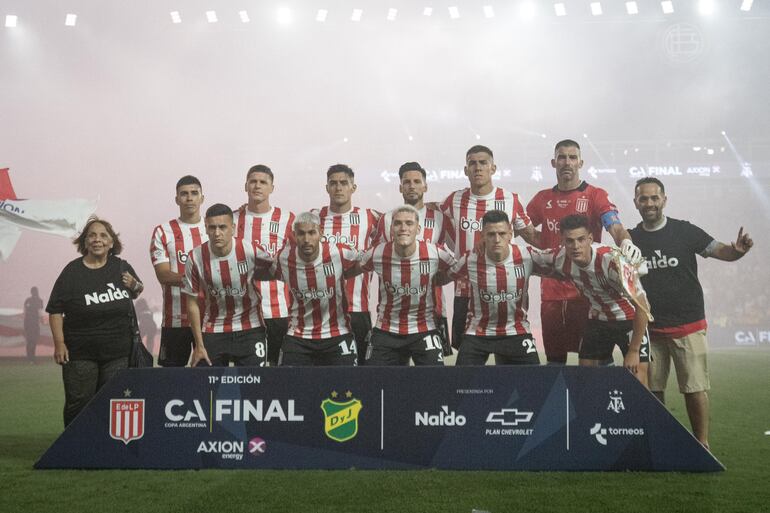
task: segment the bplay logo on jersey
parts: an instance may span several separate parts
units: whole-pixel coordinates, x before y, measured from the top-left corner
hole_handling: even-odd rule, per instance
[[[144,414],[145,408],[145,403],[144,399],[110,399],[110,419],[109,430],[111,438],[121,441],[127,445],[130,441],[141,439],[144,434],[145,418]]]
[[[187,262],[188,258],[188,253],[182,250],[177,250],[177,261],[182,265],[183,265]]]
[[[342,234],[336,233],[334,234],[323,234],[321,237],[321,242],[326,242],[330,244],[330,245],[341,244],[347,245],[356,248],[357,246],[358,236],[349,236]]]
[[[291,294],[298,300],[307,301],[307,300],[330,299],[335,296],[335,290],[333,286],[324,290],[312,289],[299,289],[291,288]]]
[[[362,402],[354,397],[351,391],[347,391],[344,395],[347,400],[343,402],[336,400],[340,395],[335,391],[332,391],[329,398],[322,401],[320,405],[324,415],[324,431],[327,437],[337,442],[345,442],[354,438],[358,432],[358,422],[359,414],[362,408]]]
[[[244,297],[247,293],[247,288],[234,287],[229,287],[217,288],[209,287],[208,290],[209,294],[213,297],[225,297],[229,296],[236,297]]]
[[[589,430],[589,434],[593,436],[600,445],[607,446],[608,444],[608,439],[611,437],[635,437],[644,436],[644,428],[629,428],[603,427],[602,423],[597,423]]]
[[[95,292],[88,294],[84,294],[86,306],[93,304],[101,304],[130,298],[128,291],[119,289],[112,283],[108,283],[107,286],[108,287],[107,292],[103,292],[101,293]]]
[[[389,282],[382,283],[389,294],[395,297],[407,296],[408,295],[421,296],[425,295],[427,291],[426,287],[416,287],[409,284],[393,284]]]
[[[450,411],[448,405],[442,405],[440,411],[437,413],[431,413],[426,411],[420,412],[415,412],[415,426],[448,426],[452,427],[457,426],[464,426],[467,421],[466,417],[462,415],[458,415],[455,411]]]
[[[497,292],[485,290],[480,290],[479,293],[481,300],[487,303],[497,303],[511,301],[518,301],[521,297],[521,291],[517,289],[517,290],[513,292],[505,291],[497,291]]]
[[[482,227],[482,221],[474,219],[469,219],[465,217],[461,217],[460,222],[460,229],[464,231],[471,231],[469,232],[481,231]]]

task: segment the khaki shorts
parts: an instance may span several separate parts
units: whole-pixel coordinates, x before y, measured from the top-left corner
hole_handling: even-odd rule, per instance
[[[710,389],[710,384],[707,359],[708,345],[706,337],[706,330],[701,330],[680,338],[670,338],[653,335],[651,342],[652,361],[649,366],[649,387],[652,392],[661,392],[665,391],[669,375],[671,362],[673,360],[680,392],[684,394],[706,391]]]

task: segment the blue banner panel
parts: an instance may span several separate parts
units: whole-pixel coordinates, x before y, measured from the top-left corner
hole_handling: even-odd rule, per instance
[[[720,471],[725,468],[624,368],[532,367],[491,367],[395,368],[264,368],[128,369],[111,379],[38,461],[35,468],[256,469],[385,469],[594,470]]]

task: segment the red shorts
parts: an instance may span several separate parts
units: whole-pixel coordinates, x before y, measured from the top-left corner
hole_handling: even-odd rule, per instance
[[[547,360],[554,362],[566,362],[567,352],[578,352],[583,335],[585,331],[590,306],[587,300],[580,298],[571,300],[542,301],[541,308],[542,337]]]

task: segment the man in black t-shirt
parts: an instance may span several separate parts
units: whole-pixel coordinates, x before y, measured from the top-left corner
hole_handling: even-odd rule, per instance
[[[667,200],[663,183],[654,177],[640,179],[636,184],[634,201],[643,221],[629,231],[635,245],[641,248],[649,273],[641,278],[655,320],[650,326],[652,360],[649,367],[649,388],[662,403],[672,359],[676,370],[680,392],[684,394],[686,407],[695,437],[708,449],[709,405],[707,392],[710,387],[707,362],[706,324],[703,291],[698,279],[696,255],[727,261],[734,261],[744,256],[753,246],[752,238],[740,228],[736,241],[728,245],[716,240],[698,227],[688,222],[666,217],[662,214]]]

